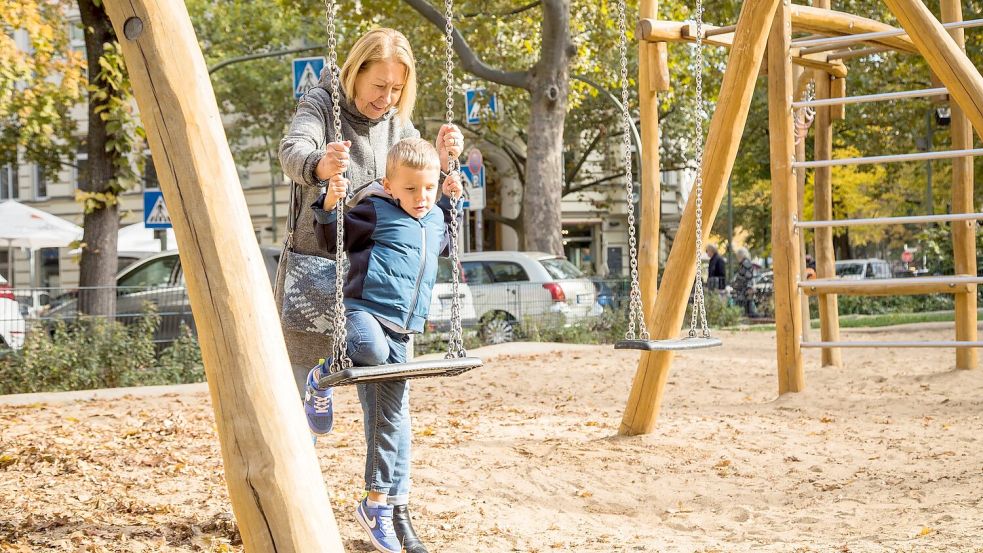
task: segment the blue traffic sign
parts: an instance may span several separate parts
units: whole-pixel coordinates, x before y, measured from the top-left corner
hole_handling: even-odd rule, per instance
[[[481,88],[465,90],[465,100],[466,120],[467,124],[478,124],[481,122],[482,112],[486,111],[497,118],[499,111],[499,105],[496,93],[488,94],[487,89]]]
[[[465,181],[465,199],[462,206],[466,209],[477,210],[485,209],[485,167],[482,165],[476,176],[469,167],[463,165],[460,169]]]
[[[145,190],[143,198],[144,200],[144,220],[145,228],[156,229],[164,229],[173,228],[169,214],[165,204],[162,192],[159,190]]]
[[[295,98],[299,98],[309,90],[317,85],[322,71],[327,63],[325,57],[308,57],[306,58],[297,58],[292,60],[293,88]]]

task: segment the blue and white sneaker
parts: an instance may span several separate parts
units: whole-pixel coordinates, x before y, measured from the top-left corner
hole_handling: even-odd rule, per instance
[[[318,387],[318,378],[325,363],[323,359],[321,362],[311,370],[308,376],[304,404],[305,412],[310,430],[315,436],[328,434],[331,430],[333,425],[333,388],[322,389]]]
[[[365,498],[358,505],[356,512],[356,519],[361,527],[369,534],[370,541],[377,551],[384,553],[401,553],[402,547],[396,535],[393,523],[393,506],[385,505],[376,508],[369,507]]]

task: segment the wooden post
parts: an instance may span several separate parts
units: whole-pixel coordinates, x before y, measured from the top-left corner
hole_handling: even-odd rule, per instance
[[[886,4],[908,33],[918,50],[922,54],[929,66],[947,88],[950,96],[962,110],[978,134],[983,138],[983,77],[968,58],[964,51],[935,18],[921,0],[885,0]]]
[[[819,228],[814,231],[816,271],[818,278],[835,278],[835,260],[833,242],[833,228]],[[831,167],[815,168],[814,179],[814,220],[829,220],[833,219],[832,206],[832,190]],[[816,110],[814,125],[814,160],[832,159],[832,133],[831,108],[819,106]],[[831,294],[818,297],[821,339],[825,342],[839,341],[838,298]],[[816,70],[814,75],[816,99],[825,99],[830,97],[831,89],[831,76],[824,71]],[[837,348],[823,348],[821,355],[821,366],[842,365],[841,351]],[[830,9],[830,0],[817,0],[814,8]]]
[[[796,180],[792,168],[794,157],[794,128],[792,104],[794,91],[792,63],[789,48],[791,37],[791,23],[788,3],[784,1],[779,3],[768,40],[768,86],[770,167],[772,186],[772,231],[773,271],[778,379],[778,394],[803,391],[804,381],[800,344],[802,324],[798,284],[800,272],[799,238],[794,228],[798,208]]]
[[[662,74],[660,67],[660,51],[658,45],[639,40],[639,70],[638,89],[640,104],[641,136],[642,143],[640,160],[641,205],[638,256],[640,284],[643,302],[651,303],[657,295],[660,246],[661,196],[659,122],[657,94],[663,84],[668,85],[668,76]],[[639,7],[639,18],[656,17],[658,6],[658,0],[642,0]],[[650,329],[652,322],[646,319],[646,326]],[[660,47],[665,51],[666,43]]]
[[[833,220],[831,167],[815,168],[814,179],[814,210],[815,220]],[[832,228],[818,228],[814,231],[816,267],[817,277],[821,279],[835,277],[835,261]],[[829,107],[817,107],[814,125],[814,159],[819,160],[832,159],[832,132],[831,111]],[[838,302],[837,296],[831,294],[818,297],[819,306],[820,328],[822,341],[827,342],[839,341]],[[829,98],[830,90],[830,75],[821,71],[816,71],[815,76],[816,98],[821,99]],[[840,349],[836,348],[823,348],[821,355],[822,366],[841,365],[842,361]]]
[[[343,549],[294,384],[271,289],[201,52],[184,3],[146,0],[109,0],[105,4],[119,39],[175,232],[203,357],[224,462],[225,478],[245,549],[251,552],[342,552]]]
[[[703,158],[703,235],[707,237],[724,195],[746,122],[757,73],[762,61],[769,29],[779,0],[762,0],[743,3],[728,64],[724,75],[718,103],[711,122]],[[661,289],[652,312],[650,331],[654,339],[668,339],[679,335],[696,272],[694,261],[696,198],[691,195],[684,212],[679,230],[668,259]],[[655,425],[672,359],[672,352],[642,353],[619,432],[624,435],[651,433]],[[651,122],[643,118],[642,125],[646,126]]]
[[[799,222],[804,220],[805,185],[806,181],[806,170],[801,169],[794,172],[796,181],[797,203],[797,215]],[[801,331],[800,333],[802,342],[808,340],[811,330],[811,319],[808,295],[800,294]],[[796,83],[793,98],[802,98],[809,82],[812,78],[812,72],[804,70],[801,66],[793,66],[793,77]],[[799,242],[800,264],[800,280],[805,280],[807,276],[805,272],[807,268],[805,229],[798,231],[796,236]],[[805,161],[807,136],[803,136],[795,145],[795,161]]]
[[[955,273],[962,275],[977,275],[976,238],[977,221],[953,222],[952,227]],[[973,158],[954,158],[952,162],[952,212],[957,213],[973,212],[974,208],[974,173]],[[977,294],[974,286],[971,292],[955,295],[955,304],[956,341],[977,341]],[[968,149],[973,147],[972,128],[963,110],[954,101],[951,106],[951,137],[953,149]],[[956,368],[961,369],[973,369],[978,367],[978,353],[976,348],[956,348]],[[963,20],[961,0],[941,0],[941,13],[943,23]],[[964,29],[954,29],[949,32],[959,48],[965,49]]]

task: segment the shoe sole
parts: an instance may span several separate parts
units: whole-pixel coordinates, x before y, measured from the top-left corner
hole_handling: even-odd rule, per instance
[[[396,550],[390,549],[378,542],[364,517],[360,503],[356,511],[356,519],[359,524],[368,535],[370,541],[377,551],[384,553],[402,553],[402,548]]]

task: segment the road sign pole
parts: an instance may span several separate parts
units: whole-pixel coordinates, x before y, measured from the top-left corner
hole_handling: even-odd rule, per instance
[[[483,214],[481,209],[475,211],[475,251],[479,252],[483,251]]]

